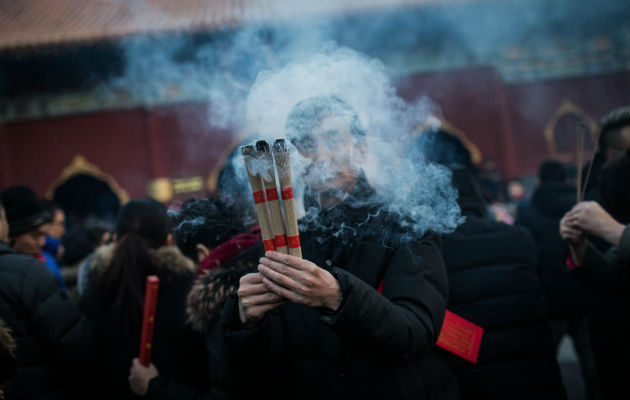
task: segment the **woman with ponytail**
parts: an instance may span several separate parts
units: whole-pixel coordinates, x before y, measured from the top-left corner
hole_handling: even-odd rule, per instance
[[[95,323],[97,332],[97,357],[95,364],[95,381],[89,385],[95,390],[89,398],[137,398],[130,390],[128,379],[131,360],[138,356],[141,331],[146,279],[150,275],[157,275],[160,280],[156,313],[152,355],[152,364],[159,368],[160,374],[203,391],[207,374],[207,363],[203,338],[198,334],[193,333],[185,323],[185,308],[186,296],[193,282],[195,265],[174,246],[168,246],[169,222],[165,207],[154,199],[144,198],[131,201],[122,208],[116,224],[115,243],[99,248],[84,269],[86,283],[80,306],[82,312]]]

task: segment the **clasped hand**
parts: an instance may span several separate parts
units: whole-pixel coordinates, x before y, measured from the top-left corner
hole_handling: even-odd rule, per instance
[[[241,278],[238,292],[239,300],[239,310],[241,321],[245,324],[252,324],[261,319],[265,313],[287,301],[314,307],[324,307],[334,311],[339,308],[342,298],[339,282],[330,273],[311,262],[300,258],[275,252],[268,252],[260,260],[258,268],[259,272],[246,275]]]

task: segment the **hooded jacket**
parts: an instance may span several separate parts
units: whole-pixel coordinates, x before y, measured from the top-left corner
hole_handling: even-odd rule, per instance
[[[488,218],[484,203],[480,196],[473,175],[467,171],[454,171],[453,181],[460,194],[458,201],[467,220],[454,233],[444,236],[442,242],[442,252],[448,273],[450,293],[449,310],[482,327],[484,331],[476,365],[449,354],[459,379],[462,399],[561,399],[566,398],[562,384],[551,332],[547,326],[545,301],[537,270],[536,246],[531,237],[524,229],[496,222]]]
[[[235,370],[248,384],[239,386],[241,398],[256,395],[278,398],[325,399],[344,398],[379,399],[414,399],[433,398],[432,390],[439,391],[448,385],[446,373],[436,374],[441,380],[425,380],[426,372],[435,372],[426,358],[436,341],[444,315],[448,291],[445,271],[436,237],[430,234],[405,242],[400,240],[404,233],[399,217],[381,210],[372,190],[362,175],[353,192],[344,201],[329,209],[320,211],[316,219],[301,222],[300,239],[304,258],[329,271],[339,282],[343,297],[342,306],[334,313],[289,302],[269,312],[255,329],[246,329],[240,324],[237,296],[231,296],[224,307],[223,322],[226,329],[225,338]],[[382,280],[383,284],[382,295],[376,290]]]
[[[74,387],[80,380],[81,372],[86,370],[93,354],[94,332],[92,324],[82,316],[76,306],[60,288],[54,276],[44,264],[32,257],[17,254],[5,243],[0,240],[0,317],[10,329],[17,344],[16,355],[19,366],[18,372],[5,384],[5,395],[11,399],[60,399],[71,398],[75,391]]]
[[[199,390],[205,390],[207,371],[206,354],[202,336],[194,333],[186,323],[185,310],[186,296],[193,282],[194,274],[194,264],[179,252],[176,247],[169,246],[156,249],[155,254],[160,282],[156,309],[151,361],[157,368],[160,374],[183,384]],[[98,249],[85,268],[86,288],[80,302],[81,311],[96,324],[97,351],[94,376],[98,379],[92,385],[96,389],[90,398],[138,398],[130,391],[128,379],[132,358],[138,357],[141,332],[141,326],[131,327],[127,330],[115,329],[108,304],[99,289],[98,280],[102,273],[110,266],[116,244],[111,244]]]
[[[526,227],[532,235],[537,245],[541,280],[546,300],[547,308],[550,319],[562,319],[586,316],[586,292],[582,283],[572,275],[565,265],[565,257],[567,248],[559,233],[559,223],[564,214],[570,210],[575,203],[576,187],[559,183],[544,183],[537,187],[529,203],[521,204],[518,209],[516,224]]]

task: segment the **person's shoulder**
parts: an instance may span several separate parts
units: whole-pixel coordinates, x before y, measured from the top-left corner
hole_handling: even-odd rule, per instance
[[[1,274],[4,288],[10,289],[14,296],[21,298],[27,303],[39,301],[40,298],[45,298],[51,294],[60,290],[56,277],[44,263],[33,257],[29,256],[12,253],[13,254],[5,254],[0,256]]]
[[[188,258],[175,246],[164,246],[157,249],[155,254],[160,270],[160,272],[177,277],[184,276],[189,277],[195,274],[196,265]]]
[[[0,255],[0,265],[5,273],[16,273],[25,276],[33,276],[46,275],[47,272],[50,272],[44,263],[34,257],[15,253],[5,253]]]

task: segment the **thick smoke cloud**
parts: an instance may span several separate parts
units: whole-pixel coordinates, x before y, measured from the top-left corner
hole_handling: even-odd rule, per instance
[[[269,141],[284,136],[286,120],[293,107],[301,101],[316,97],[337,97],[351,106],[358,115],[367,140],[367,161],[362,165],[368,180],[376,189],[385,211],[398,213],[407,221],[411,231],[421,234],[430,229],[441,233],[450,232],[462,221],[456,201],[457,193],[451,185],[449,171],[440,166],[401,159],[406,145],[411,139],[415,126],[440,110],[426,98],[410,106],[397,96],[383,63],[346,48],[339,48],[333,43],[328,43],[318,52],[305,59],[290,63],[280,70],[261,72],[249,93],[247,100],[247,123],[257,127],[258,136]],[[292,165],[297,199],[302,198],[304,183],[301,177],[311,162],[294,150],[292,154]],[[325,177],[333,174],[320,164],[318,174]],[[317,209],[301,210],[301,214],[317,212]],[[311,220],[315,220],[314,215],[306,215]]]

